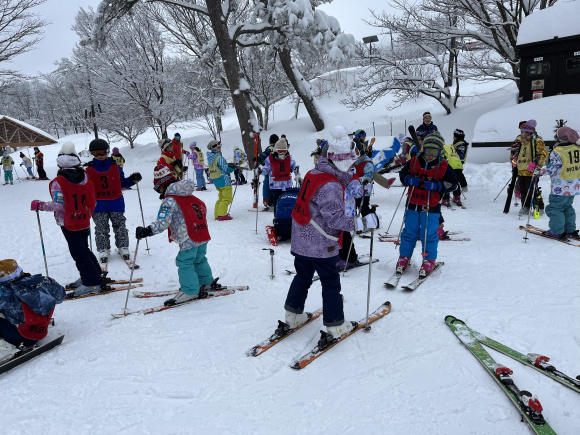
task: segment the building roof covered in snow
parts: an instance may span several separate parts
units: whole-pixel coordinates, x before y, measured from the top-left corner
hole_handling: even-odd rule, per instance
[[[0,147],[6,146],[17,147],[50,145],[58,142],[48,134],[43,131],[21,121],[5,116],[0,116]]]
[[[559,1],[554,6],[534,12],[523,20],[519,29],[517,41],[518,46],[545,41],[579,35],[578,18],[580,15],[580,0],[573,0],[571,1]]]

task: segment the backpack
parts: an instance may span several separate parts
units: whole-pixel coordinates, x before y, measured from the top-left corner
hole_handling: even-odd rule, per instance
[[[24,302],[20,301],[21,302],[25,319],[25,323],[21,325],[18,325],[18,331],[20,335],[26,339],[38,341],[46,337],[48,331],[48,327],[54,311],[54,308],[48,315],[41,315],[37,314],[29,307]]]
[[[281,236],[282,240],[291,238],[292,224],[292,214],[300,189],[301,188],[292,188],[285,191],[279,198],[275,209],[274,228],[277,236]]]

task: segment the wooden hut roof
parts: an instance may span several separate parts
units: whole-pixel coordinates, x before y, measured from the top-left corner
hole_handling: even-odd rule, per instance
[[[9,146],[15,148],[19,147],[48,145],[57,143],[58,142],[46,133],[34,127],[17,120],[4,116],[0,116],[0,147]]]

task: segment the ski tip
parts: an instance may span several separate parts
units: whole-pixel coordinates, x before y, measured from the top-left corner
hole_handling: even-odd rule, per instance
[[[390,301],[386,301],[383,305],[389,307],[391,307],[391,305]]]
[[[446,315],[444,319],[445,323],[449,324],[454,322],[453,321],[456,319],[455,317],[451,315]]]
[[[302,369],[303,367],[302,368],[299,361],[296,362],[292,365],[289,367],[296,371],[298,371]]]
[[[245,352],[247,357],[256,357],[260,354],[257,353],[257,347],[254,347]]]

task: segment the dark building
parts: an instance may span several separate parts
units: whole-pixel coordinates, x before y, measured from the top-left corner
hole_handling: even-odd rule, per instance
[[[558,3],[551,7],[533,13],[522,21],[518,34],[517,45],[521,59],[520,82],[520,103],[540,98],[563,94],[580,93],[580,31],[576,24],[577,18],[580,13],[580,2],[576,1]]]

